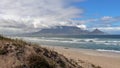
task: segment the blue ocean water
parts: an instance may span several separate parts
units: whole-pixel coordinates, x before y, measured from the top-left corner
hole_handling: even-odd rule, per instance
[[[120,52],[120,35],[68,35],[64,36],[42,36],[26,37],[18,37],[23,39],[24,39],[24,40],[38,43],[42,45],[57,46],[67,47],[74,48],[91,49],[101,51],[105,51],[116,52]]]

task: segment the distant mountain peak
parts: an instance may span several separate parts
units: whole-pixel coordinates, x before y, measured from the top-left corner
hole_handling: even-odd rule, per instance
[[[96,28],[93,32],[94,32],[105,33],[100,30]]]
[[[106,34],[104,32],[96,28],[97,29],[95,29],[91,32],[89,33],[92,34],[97,35]]]

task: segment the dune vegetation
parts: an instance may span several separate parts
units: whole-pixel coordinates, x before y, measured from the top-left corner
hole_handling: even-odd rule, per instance
[[[22,40],[16,39],[12,39],[1,36],[0,37],[0,68],[83,68],[82,66],[78,65],[78,63],[71,59],[68,59],[62,55],[57,53],[57,52],[54,51],[46,48],[41,47],[40,45],[36,44],[29,43]],[[101,67],[93,65],[92,64],[90,68],[101,68]]]

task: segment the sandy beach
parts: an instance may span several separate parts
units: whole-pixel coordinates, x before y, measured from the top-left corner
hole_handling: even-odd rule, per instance
[[[120,68],[120,53],[115,53],[107,52],[103,52],[92,50],[85,49],[81,49],[67,48],[63,47],[51,46],[41,45],[44,47],[46,47],[52,50],[56,51],[61,54],[67,57],[68,58],[73,59],[79,63],[83,63],[80,65],[87,67],[85,68],[89,68],[89,63],[92,64],[99,66],[101,66],[103,68]]]

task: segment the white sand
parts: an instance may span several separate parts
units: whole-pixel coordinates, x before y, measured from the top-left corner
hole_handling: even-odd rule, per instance
[[[103,68],[120,68],[120,53],[115,53],[105,52],[101,52],[93,50],[81,49],[67,48],[63,47],[51,46],[47,46],[43,45],[41,46],[46,47],[56,51],[61,54],[62,54],[68,58],[73,59],[79,62],[79,60],[81,60],[85,62],[86,63],[91,63],[95,65],[100,66]],[[82,65],[86,66],[85,64]],[[85,67],[87,68],[89,67]]]

